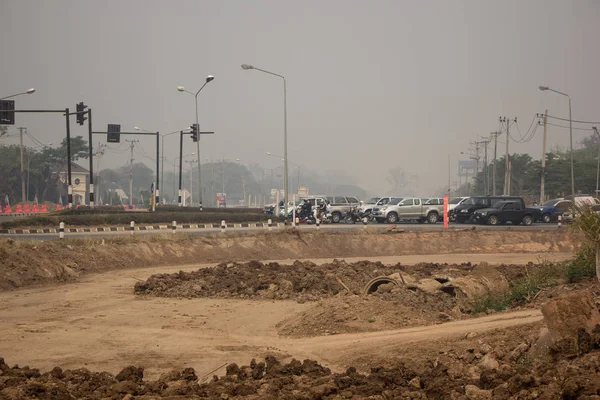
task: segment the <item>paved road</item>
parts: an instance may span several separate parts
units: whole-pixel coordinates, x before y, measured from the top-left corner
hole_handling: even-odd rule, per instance
[[[534,224],[530,226],[513,226],[509,225],[505,226],[495,226],[460,224],[451,224],[448,230],[466,230],[474,228],[477,230],[488,230],[503,231],[526,230],[556,230],[560,228],[555,224]],[[350,224],[325,224],[318,227],[323,231],[344,231],[366,229],[373,231],[388,229],[390,225],[384,224],[370,224],[366,226],[359,224],[354,225]],[[0,234],[0,238],[12,238],[18,240],[31,240],[38,241],[59,239],[58,233],[49,233],[47,234]],[[65,233],[66,238],[113,237],[118,236],[130,235],[130,231],[120,231],[116,232],[95,232]],[[398,230],[431,232],[444,230],[443,224],[400,224],[396,226]],[[190,235],[213,235],[222,233],[220,228],[202,228],[200,229],[178,229],[177,234],[184,233]],[[226,232],[247,233],[266,232],[268,228],[255,228],[227,228]],[[170,229],[164,229],[160,230],[135,231],[134,235],[145,235],[172,234]],[[317,227],[313,225],[301,225],[297,228],[303,231],[316,231]],[[272,227],[273,231],[283,230],[283,227]]]

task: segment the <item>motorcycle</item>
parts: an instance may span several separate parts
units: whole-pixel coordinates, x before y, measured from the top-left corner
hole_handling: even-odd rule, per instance
[[[353,224],[359,222],[363,222],[364,218],[367,218],[367,222],[370,222],[374,220],[374,217],[371,210],[361,211],[360,206],[355,206],[350,209],[347,213],[344,219],[345,223],[349,224]]]

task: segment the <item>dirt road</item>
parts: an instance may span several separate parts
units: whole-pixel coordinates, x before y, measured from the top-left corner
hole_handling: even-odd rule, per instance
[[[197,299],[141,298],[133,295],[133,285],[137,279],[146,279],[150,274],[195,269],[204,265],[191,265],[115,271],[85,276],[80,283],[0,293],[0,356],[11,363],[30,364],[46,370],[58,365],[64,368],[88,368],[116,373],[125,365],[134,364],[143,365],[149,378],[176,367],[193,366],[199,374],[206,373],[228,362],[242,362],[271,353],[280,356],[309,357],[323,362],[333,368],[343,368],[352,357],[367,352],[385,352],[389,347],[421,340],[426,340],[534,322],[542,318],[538,311],[524,311],[438,325],[383,332],[326,336],[304,339],[287,339],[277,337],[275,325],[293,313],[307,309],[311,305],[285,301],[264,301]],[[385,263],[448,262],[525,263],[542,259],[561,260],[568,258],[568,253],[530,254],[487,254],[381,257],[368,257]]]

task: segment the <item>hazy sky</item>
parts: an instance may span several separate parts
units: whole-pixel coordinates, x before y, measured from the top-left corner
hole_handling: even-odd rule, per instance
[[[388,169],[398,166],[419,177],[419,192],[424,196],[447,182],[448,154],[452,161],[453,175],[461,152],[469,149],[469,142],[498,129],[498,116],[517,117],[523,134],[535,114],[548,108],[550,114],[568,118],[567,98],[536,89],[543,84],[572,95],[574,119],[600,121],[600,45],[600,0],[410,1],[240,1],[125,1],[1,0],[0,5],[0,98],[35,86],[37,93],[17,98],[17,108],[73,108],[81,100],[93,109],[95,130],[104,130],[107,123],[120,123],[125,131],[137,126],[153,131],[170,132],[191,125],[195,117],[193,96],[175,90],[179,84],[195,92],[210,73],[217,77],[200,93],[200,128],[217,132],[201,139],[202,159],[239,159],[246,164],[259,162],[270,168],[279,165],[279,161],[263,153],[283,154],[283,97],[281,80],[257,71],[243,71],[239,64],[246,63],[284,75],[288,83],[289,160],[317,170],[343,170],[356,177],[358,183],[372,193],[387,191],[385,176]],[[18,114],[16,126],[24,126],[41,141],[57,143],[64,137],[64,119],[56,115]],[[511,150],[541,157],[541,128],[529,144],[511,144]],[[118,166],[128,162],[125,143],[117,151],[108,152],[102,164]],[[549,145],[568,145],[568,130],[549,127]],[[149,159],[135,156],[153,168],[154,142],[148,137],[140,142]],[[165,145],[171,162],[178,154],[177,134]],[[72,118],[73,134],[87,135],[87,126],[79,127]],[[589,132],[575,131],[576,143]],[[190,139],[186,141],[187,152],[193,151]],[[2,142],[17,143],[13,137]]]

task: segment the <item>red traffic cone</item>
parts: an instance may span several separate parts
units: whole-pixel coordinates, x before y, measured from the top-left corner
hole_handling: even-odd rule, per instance
[[[11,208],[10,204],[9,206],[8,204],[5,208],[5,212],[3,213],[7,214],[11,214],[12,213]]]
[[[37,204],[36,203],[33,207],[32,211],[33,213],[37,213],[39,212],[39,208]]]
[[[18,213],[22,213],[22,207],[20,204],[16,206],[16,208],[15,212]]]
[[[47,206],[44,204],[42,204],[41,211],[43,213],[47,213]]]
[[[62,210],[62,206],[59,204],[57,204],[55,210],[55,211],[59,211]]]
[[[24,207],[24,212],[26,213],[30,213],[31,211],[29,205],[30,204],[25,204]]]

